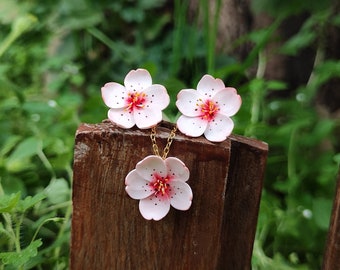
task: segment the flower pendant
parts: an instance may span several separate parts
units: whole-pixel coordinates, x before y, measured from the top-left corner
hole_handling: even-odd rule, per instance
[[[139,200],[139,209],[142,216],[148,220],[159,220],[166,216],[170,209],[170,205],[176,209],[181,210],[188,210],[191,205],[193,197],[192,191],[189,185],[186,183],[189,178],[190,173],[189,170],[183,162],[179,159],[174,157],[170,157],[163,159],[159,156],[155,155],[151,155],[138,162],[135,169],[129,172],[125,180],[126,187],[125,190],[131,198]]]

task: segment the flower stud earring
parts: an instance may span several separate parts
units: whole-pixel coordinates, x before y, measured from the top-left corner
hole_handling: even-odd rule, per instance
[[[209,141],[216,142],[220,142],[226,139],[232,132],[234,125],[233,121],[230,117],[237,113],[241,105],[242,101],[235,88],[225,86],[222,80],[216,79],[209,75],[204,75],[199,82],[197,86],[197,90],[191,89],[184,89],[180,91],[177,97],[176,105],[182,114],[177,121],[178,129],[187,136],[198,137],[204,134]]]
[[[124,80],[124,86],[115,82],[106,83],[101,89],[102,97],[105,104],[110,108],[108,112],[108,118],[117,125],[123,128],[130,128],[135,125],[141,129],[146,129],[156,125],[162,120],[162,110],[166,108],[170,101],[169,96],[164,86],[159,84],[152,84],[152,78],[148,71],[144,69],[138,69],[136,70],[131,70],[126,76]]]

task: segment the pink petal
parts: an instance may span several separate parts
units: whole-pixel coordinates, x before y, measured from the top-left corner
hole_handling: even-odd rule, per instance
[[[149,220],[153,219],[157,221],[161,219],[166,216],[170,209],[170,204],[169,200],[163,200],[154,196],[155,195],[151,195],[150,197],[140,200],[139,204],[139,208],[140,212],[145,219]]]
[[[134,199],[143,199],[149,196],[154,193],[153,189],[149,187],[149,182],[141,177],[136,171],[137,170],[132,170],[126,177],[125,181],[126,187],[125,189],[129,196]]]
[[[177,121],[177,125],[179,130],[184,134],[188,136],[194,137],[198,137],[202,135],[206,129],[208,122],[205,120],[201,119],[201,117],[188,117],[184,115],[181,115]]]
[[[154,174],[156,174],[161,177],[163,177],[167,176],[167,169],[163,160],[161,157],[154,155],[150,155],[145,158],[141,161],[137,163],[136,168],[137,173],[144,179],[150,181],[152,180]]]
[[[193,196],[192,191],[189,185],[186,183],[179,181],[173,181],[175,182],[171,182],[172,193],[170,198],[170,202],[172,206],[176,209],[181,210],[187,210],[190,208],[192,201]]]
[[[135,125],[135,121],[133,117],[133,113],[123,108],[124,109],[110,109],[108,112],[108,117],[111,121],[115,123],[119,126],[123,128],[130,128],[134,126]]]
[[[141,109],[137,109],[133,111],[134,119],[138,128],[143,129],[147,129],[152,127],[156,125],[160,122],[162,121],[162,112],[160,109],[156,108],[145,108]]]
[[[231,133],[233,129],[234,125],[233,121],[227,116],[226,116],[222,114],[217,114],[213,120],[209,122],[208,126],[205,132],[204,133],[205,137],[210,141],[215,142],[220,142],[225,140]]]
[[[144,105],[147,107],[156,107],[161,110],[165,109],[169,104],[170,103],[170,99],[165,87],[161,85],[157,84],[154,84],[147,88],[144,92],[146,96],[146,101],[145,99]]]
[[[242,102],[241,98],[237,93],[236,89],[235,88],[227,87],[216,94],[213,98],[214,101],[218,104],[220,109],[220,113],[224,114],[227,116],[231,116],[235,115],[238,111],[240,107]]]
[[[150,74],[147,70],[143,69],[139,69],[135,70],[131,70],[126,76],[124,80],[124,84],[127,90],[130,91],[134,91],[141,92],[146,90],[146,88],[152,85],[152,79]]]
[[[165,163],[167,167],[169,177],[170,175],[171,177],[171,181],[180,181],[184,182],[188,180],[189,178],[190,173],[189,170],[182,161],[177,158],[173,157],[168,157],[170,158],[165,159]]]
[[[123,108],[126,104],[127,91],[124,86],[114,82],[109,82],[111,83],[107,83],[101,88],[101,92],[103,100],[106,105],[107,106],[111,108]]]
[[[190,89],[182,89],[177,96],[176,106],[182,114],[187,116],[194,117],[199,116],[201,112],[198,103],[203,103],[200,101],[201,97],[200,95],[196,90]]]
[[[209,75],[204,75],[199,82],[197,86],[197,91],[202,95],[207,98],[211,98],[220,90],[225,88],[225,86],[222,80],[217,78],[217,79]]]

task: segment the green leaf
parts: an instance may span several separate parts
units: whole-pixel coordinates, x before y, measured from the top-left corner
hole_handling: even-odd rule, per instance
[[[18,145],[15,149],[11,154],[7,160],[6,166],[9,171],[18,171],[23,168],[27,166],[27,160],[31,157],[37,154],[40,149],[42,144],[40,139],[39,139],[35,137],[29,137],[18,144]]]
[[[267,81],[266,84],[268,89],[271,90],[283,90],[287,89],[287,84],[285,82],[274,80],[270,80],[272,81]]]
[[[42,144],[41,140],[35,137],[30,137],[19,143],[19,144],[11,154],[7,160],[6,167],[9,171],[14,172],[20,171],[20,170],[29,166],[29,158],[30,158],[38,153],[42,146]]]
[[[324,229],[322,230],[327,230],[329,226],[329,223],[332,206],[332,200],[324,198],[315,198],[313,201],[313,216],[315,221],[319,228]]]
[[[0,197],[0,213],[6,213],[11,212],[13,208],[15,208],[19,201],[20,197],[20,192],[15,193],[10,195],[5,194],[1,196]]]
[[[34,156],[38,151],[40,147],[41,143],[41,142],[38,138],[34,137],[29,137],[21,142],[16,148],[14,152],[10,155],[9,159],[15,160],[18,159]]]
[[[308,31],[304,32],[300,31],[299,33],[294,36],[285,43],[280,50],[280,52],[285,54],[294,56],[295,55],[302,49],[307,47],[308,46],[313,43],[316,38],[316,34],[317,33]]]
[[[69,200],[70,198],[70,188],[67,181],[65,179],[62,178],[58,179],[52,180],[45,190],[45,194],[46,194],[48,199],[52,204],[56,204],[64,202]]]
[[[26,248],[19,252],[6,252],[0,253],[0,258],[5,265],[12,265],[16,267],[21,266],[28,262],[31,258],[37,256],[38,252],[37,249],[42,245],[42,241],[39,239],[33,242],[28,246]]]
[[[21,196],[23,197],[27,196],[27,192],[25,184],[25,182],[22,178],[18,177],[15,176],[11,174],[12,175],[7,175],[2,179],[1,180],[1,184],[5,194],[9,194],[16,193],[19,191],[21,192]]]
[[[12,135],[14,136],[9,137],[5,142],[0,151],[0,156],[3,156],[10,152],[17,144],[21,138],[22,137],[18,136]]]
[[[46,198],[46,195],[43,193],[39,193],[34,196],[33,197],[29,196],[24,199],[24,200],[19,201],[19,202],[17,206],[17,210],[20,212],[24,212],[35,205],[39,202]]]

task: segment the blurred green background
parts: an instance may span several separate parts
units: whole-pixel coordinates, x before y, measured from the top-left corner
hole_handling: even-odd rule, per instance
[[[234,133],[263,140],[269,144],[269,153],[252,263],[253,269],[320,269],[335,188],[335,182],[340,160],[340,60],[340,10],[338,1],[299,1],[259,0],[249,1],[193,0],[189,1],[141,0],[92,0],[1,0],[0,7],[0,269],[67,269],[70,237],[72,164],[75,131],[81,122],[97,123],[106,118],[107,110],[101,99],[100,87],[110,81],[122,82],[128,71],[141,67],[148,69],[155,83],[164,84],[171,96],[172,102],[165,115],[173,122],[178,115],[174,102],[178,91],[183,88],[195,88],[199,79],[207,73],[224,80],[226,85],[236,87],[243,100],[242,108],[234,118],[235,126]]]

